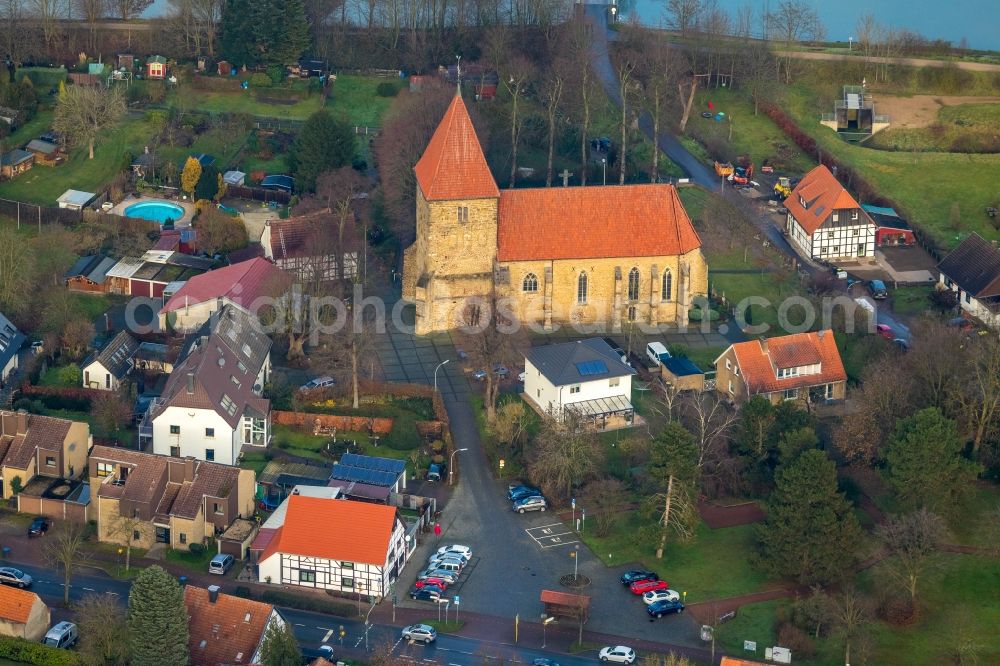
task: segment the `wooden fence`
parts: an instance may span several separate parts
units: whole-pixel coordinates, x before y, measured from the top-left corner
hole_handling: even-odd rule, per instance
[[[272,201],[287,205],[290,201],[291,197],[289,193],[279,190],[273,190],[262,188],[246,186],[228,185],[226,191],[227,196],[257,201],[268,202]]]
[[[161,230],[157,223],[142,219],[122,216],[88,208],[81,210],[42,206],[35,204],[0,198],[0,216],[8,217],[16,222],[17,228],[34,226],[41,230],[42,226],[55,225],[71,227],[83,222],[112,226],[121,229],[126,228],[154,232]],[[106,196],[101,194],[95,201],[96,206]]]

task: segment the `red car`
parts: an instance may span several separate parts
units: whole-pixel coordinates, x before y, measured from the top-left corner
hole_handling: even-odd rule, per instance
[[[888,325],[882,324],[878,324],[876,327],[876,332],[879,336],[889,340],[892,340],[898,337]]]
[[[433,586],[444,590],[448,588],[448,583],[442,579],[432,577],[416,581],[415,588],[419,589],[428,586]]]
[[[642,580],[632,584],[629,588],[632,593],[636,595],[641,595],[647,592],[651,591],[669,589],[669,585],[666,581],[660,580]]]

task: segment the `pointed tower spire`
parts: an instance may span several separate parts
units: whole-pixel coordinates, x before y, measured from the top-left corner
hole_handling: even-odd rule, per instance
[[[431,201],[470,199],[499,198],[499,191],[485,158],[463,98],[456,93],[423,154],[414,168],[417,181],[425,199]]]

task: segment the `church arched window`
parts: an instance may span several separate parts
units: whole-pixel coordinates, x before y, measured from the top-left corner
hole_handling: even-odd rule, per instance
[[[666,269],[663,274],[662,278],[661,301],[670,301],[672,298],[672,274],[670,270]]]
[[[587,303],[588,291],[588,277],[586,272],[581,272],[578,278],[577,302],[582,305]]]
[[[536,293],[538,290],[538,277],[533,273],[529,273],[523,278],[522,289],[524,293]]]
[[[639,299],[640,277],[638,268],[634,267],[629,271],[628,282],[628,301],[635,301]]]

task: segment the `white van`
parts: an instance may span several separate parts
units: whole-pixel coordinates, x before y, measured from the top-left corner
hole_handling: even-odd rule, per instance
[[[75,644],[78,639],[78,633],[77,626],[73,623],[66,621],[61,621],[49,629],[42,641],[44,645],[56,648],[64,649],[68,649]]]
[[[661,366],[663,362],[671,357],[665,346],[660,342],[655,341],[647,344],[646,349],[647,356],[652,363],[656,366]]]

